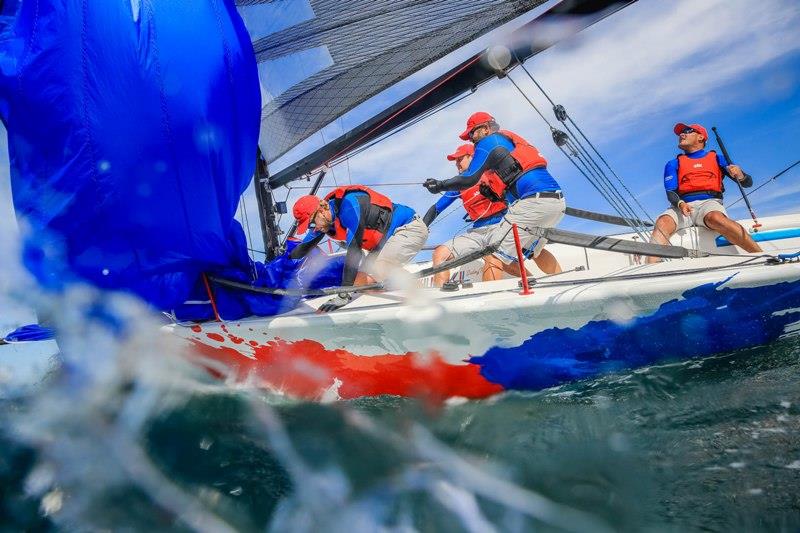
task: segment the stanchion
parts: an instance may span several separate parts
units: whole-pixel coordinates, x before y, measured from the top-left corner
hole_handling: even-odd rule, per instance
[[[533,294],[529,287],[527,276],[527,271],[524,262],[525,258],[523,254],[517,224],[512,224],[512,230],[515,243],[522,286],[522,290],[521,295],[528,295]]]
[[[215,298],[210,285],[206,274],[202,272],[202,278],[204,282],[210,301],[215,318],[219,322],[223,322],[219,314],[216,304]]]

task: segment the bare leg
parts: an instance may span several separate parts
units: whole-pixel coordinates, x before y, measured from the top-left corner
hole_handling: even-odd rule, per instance
[[[444,262],[453,258],[451,251],[445,246],[442,245],[435,248],[432,255],[433,266],[435,267]],[[450,277],[450,271],[446,270],[435,274],[433,280],[433,286],[438,287],[442,287],[444,283],[448,281]]]
[[[541,270],[546,274],[554,274],[562,272],[562,268],[554,255],[544,248],[542,248],[538,256],[533,259],[539,269]]]
[[[677,229],[677,226],[673,218],[668,215],[661,215],[656,221],[655,227],[652,234],[651,241],[653,243],[665,245],[669,245],[670,243],[669,238],[674,234]],[[662,259],[658,257],[648,256],[646,260],[648,264],[660,262]]]
[[[507,264],[503,264],[503,270],[507,273],[513,276],[521,277],[520,274],[520,270],[518,262],[514,261],[514,262]],[[525,268],[526,275],[532,274]]]
[[[729,218],[719,211],[714,211],[705,216],[704,223],[708,228],[721,234],[733,244],[740,247],[748,252],[759,252],[763,251],[742,226]]]
[[[483,258],[484,262],[483,274],[482,281],[492,281],[502,279],[503,277],[504,266],[502,262],[493,255],[488,255]]]
[[[375,279],[363,272],[359,271],[356,276],[354,282],[354,286],[360,286],[375,283]]]

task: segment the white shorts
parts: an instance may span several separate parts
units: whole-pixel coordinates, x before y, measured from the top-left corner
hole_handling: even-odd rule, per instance
[[[362,270],[377,279],[384,279],[391,270],[400,267],[409,262],[420,252],[428,238],[428,228],[419,216],[415,216],[410,222],[397,228],[393,234],[389,237],[381,249],[370,253],[365,260]]]
[[[463,234],[457,236],[442,245],[448,248],[454,259],[462,257],[479,250],[483,249],[492,244],[492,236],[497,224],[491,224],[477,228],[473,228]]]
[[[727,213],[720,199],[712,198],[711,199],[699,200],[687,202],[693,209],[689,216],[684,215],[677,207],[670,207],[659,216],[668,216],[673,219],[678,230],[684,229],[693,226],[707,227],[704,222],[705,217],[710,213],[717,211],[727,216]]]
[[[512,228],[512,224],[517,224],[522,248],[530,250],[532,246],[533,257],[537,257],[546,244],[547,240],[527,231],[526,228],[551,228],[556,226],[564,216],[566,206],[564,198],[543,198],[529,197],[517,201],[510,205],[506,215],[501,223],[494,225],[495,229],[492,236],[491,242],[496,242],[502,239],[502,243],[495,254],[503,263],[508,264],[517,261],[516,249]]]

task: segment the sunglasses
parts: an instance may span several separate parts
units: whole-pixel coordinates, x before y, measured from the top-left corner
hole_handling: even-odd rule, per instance
[[[472,140],[475,132],[480,129],[483,128],[487,127],[486,124],[482,124],[482,125],[477,126],[472,130],[469,132],[468,136],[470,140]]]
[[[690,127],[686,127],[688,128],[685,128],[679,133],[684,134],[696,133],[696,130]]]

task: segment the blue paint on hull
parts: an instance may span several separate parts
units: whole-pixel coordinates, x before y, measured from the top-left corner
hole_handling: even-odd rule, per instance
[[[592,321],[578,329],[566,328],[552,328],[537,333],[517,347],[494,347],[481,356],[472,357],[469,362],[481,365],[481,374],[487,379],[508,389],[536,390],[621,370],[645,366],[667,360],[677,360],[704,356],[768,343],[782,335],[786,325],[800,320],[800,311],[788,311],[775,316],[775,312],[800,307],[800,280],[753,288],[736,288],[722,287],[726,281],[702,285],[685,291],[681,298],[664,303],[651,315],[636,318],[624,324],[610,320]]]
[[[800,228],[786,228],[788,229],[772,230],[753,233],[750,233],[751,238],[756,242],[762,242],[787,239],[800,237]],[[724,236],[718,236],[715,241],[717,247],[730,246],[731,244]]]

